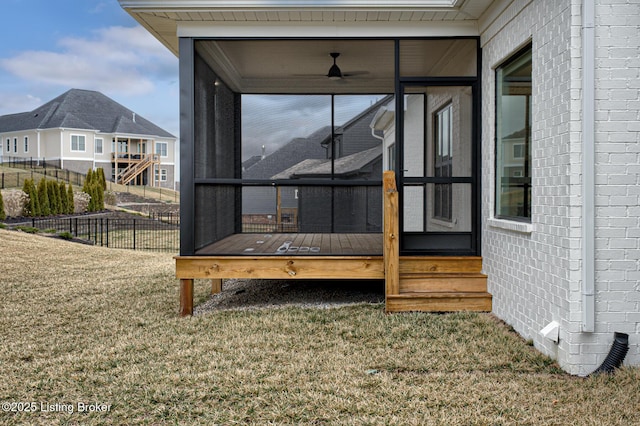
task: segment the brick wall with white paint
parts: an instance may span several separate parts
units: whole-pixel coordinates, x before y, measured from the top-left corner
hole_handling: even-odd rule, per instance
[[[582,135],[581,131],[582,99],[581,0],[568,2],[515,0],[497,16],[487,14],[482,24],[483,70],[483,254],[485,271],[489,276],[489,289],[494,296],[494,311],[526,338],[533,340],[537,348],[557,359],[563,368],[574,374],[588,374],[603,360],[611,344],[613,330],[630,333],[631,347],[627,363],[638,364],[639,305],[640,211],[638,204],[640,167],[638,74],[640,59],[637,18],[640,14],[638,2],[598,2],[596,23],[597,29],[596,158],[596,333],[581,333],[581,277]],[[495,185],[495,68],[528,43],[532,44],[533,53],[532,194],[532,216],[530,224],[494,219]],[[560,322],[560,342],[556,345],[540,335],[539,330],[552,321]]]
[[[595,115],[596,165],[596,219],[595,223],[596,273],[596,332],[605,336],[589,346],[583,351],[590,353],[609,345],[613,331],[628,333],[630,337],[630,349],[626,360],[628,364],[640,365],[640,141],[640,2],[634,0],[596,1],[596,111]]]

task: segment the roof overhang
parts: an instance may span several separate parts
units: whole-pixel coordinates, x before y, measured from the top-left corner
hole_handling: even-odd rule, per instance
[[[494,4],[494,0],[402,0],[398,1],[364,0],[306,0],[301,1],[267,0],[119,0],[122,7],[162,43],[177,55],[180,36],[206,40],[196,46],[198,53],[231,89],[240,93],[392,93],[394,81],[394,46],[391,39],[404,38],[453,38],[428,45],[429,61],[437,61],[456,51],[468,50],[454,41],[453,37],[476,37],[480,36],[479,19]],[[339,52],[338,64],[343,71],[364,71],[368,77],[339,82],[331,81],[325,75],[331,63],[330,52]],[[416,44],[416,49],[425,49]]]
[[[432,36],[479,35],[478,20],[494,0],[404,0],[391,2],[387,0],[309,0],[295,1],[273,0],[119,0],[122,7],[137,21],[174,53],[178,55],[178,36],[220,37],[368,37],[395,36]]]

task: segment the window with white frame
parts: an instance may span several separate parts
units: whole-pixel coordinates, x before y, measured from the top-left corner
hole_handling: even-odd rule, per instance
[[[6,141],[6,152],[9,153],[10,151],[10,146],[11,142],[10,138],[7,138]]]
[[[101,138],[96,138],[95,141],[95,153],[98,154],[103,154],[103,139]]]
[[[16,153],[18,152],[18,138],[14,138],[13,141],[13,152]]]
[[[24,139],[24,153],[27,153],[29,149],[29,140],[28,136],[25,136]]]
[[[71,151],[80,152],[85,152],[86,150],[86,145],[85,136],[83,135],[71,135]]]
[[[167,169],[156,169],[155,172],[155,180],[157,181],[166,182],[168,174],[167,173]]]
[[[165,142],[156,142],[155,146],[156,148],[156,154],[160,155],[162,157],[167,157],[168,155],[168,144]]]

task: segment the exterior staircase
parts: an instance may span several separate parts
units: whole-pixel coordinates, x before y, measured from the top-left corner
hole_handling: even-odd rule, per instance
[[[391,171],[384,171],[383,176],[384,222],[383,237],[383,257],[385,281],[386,312],[420,311],[428,312],[471,311],[492,311],[492,297],[487,291],[487,276],[482,273],[482,258],[477,256],[400,256],[399,252],[398,195],[395,182],[395,174]]]
[[[118,177],[118,181],[117,183],[125,185],[130,182],[142,173],[149,167],[154,164],[154,155],[145,155],[139,162],[131,163]],[[150,178],[153,179],[153,177]]]
[[[492,305],[492,297],[487,291],[487,276],[481,272],[482,264],[482,257],[450,257],[400,256],[399,261],[399,272],[398,291],[394,294],[386,293],[386,312],[420,311],[437,312],[464,311],[491,311]]]

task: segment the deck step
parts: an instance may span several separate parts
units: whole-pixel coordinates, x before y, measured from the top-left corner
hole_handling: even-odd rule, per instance
[[[430,312],[448,312],[463,311],[490,312],[492,308],[492,295],[486,292],[408,292],[397,295],[386,295],[386,312],[407,312],[411,311]]]
[[[464,272],[481,272],[482,268],[482,258],[478,256],[400,256],[399,261],[399,274],[410,273],[432,273],[455,272],[459,273]]]
[[[487,292],[487,275],[477,272],[451,272],[439,273],[400,273],[399,287],[400,293],[411,292]]]

